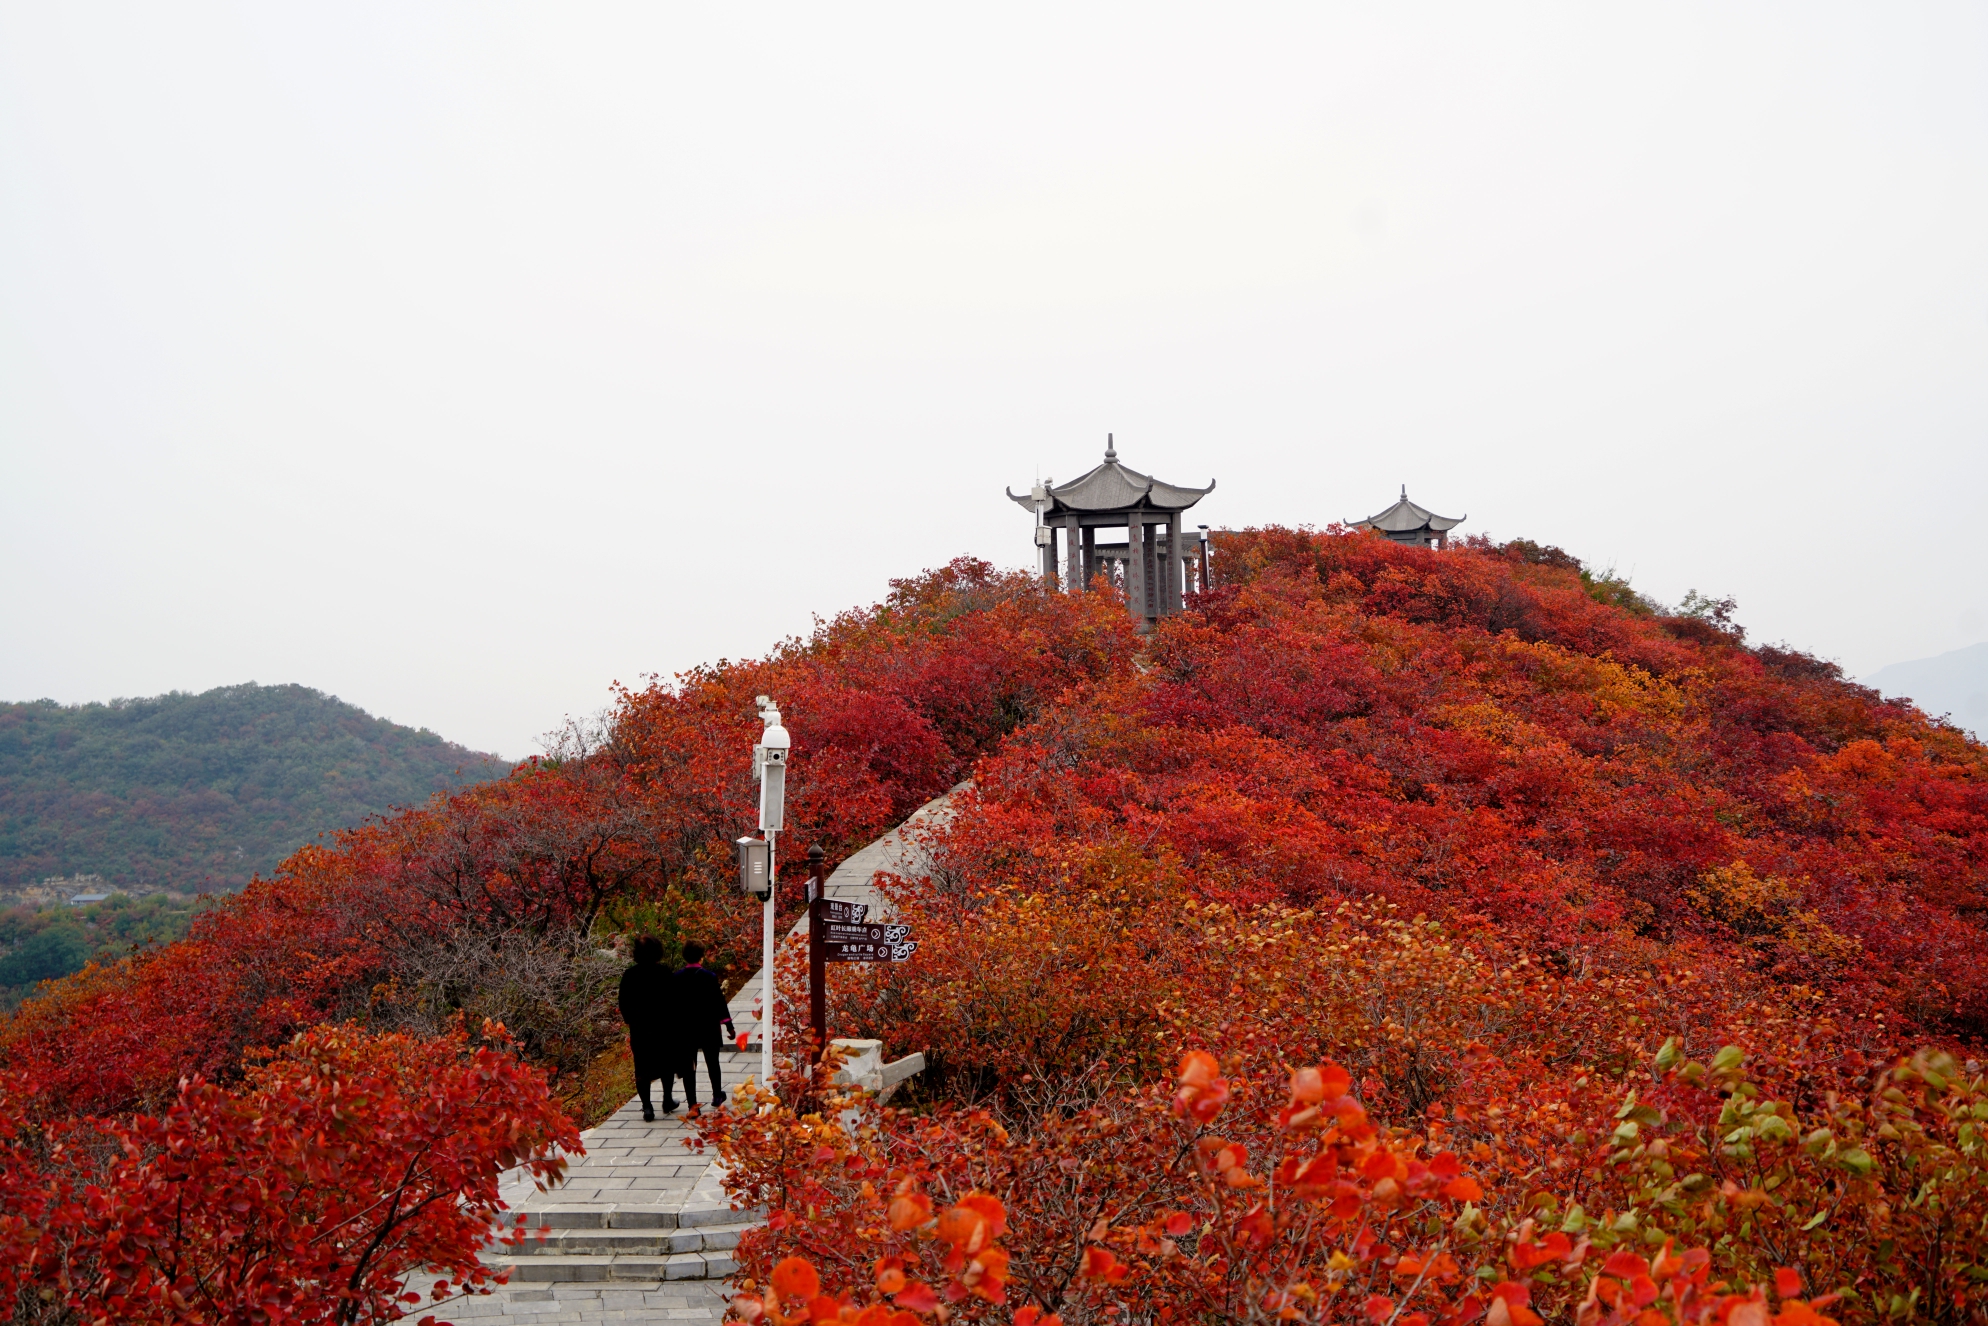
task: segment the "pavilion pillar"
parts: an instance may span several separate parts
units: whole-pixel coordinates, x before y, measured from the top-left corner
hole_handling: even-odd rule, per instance
[[[1073,512],[1065,516],[1065,571],[1064,590],[1069,593],[1081,593],[1086,586],[1082,571],[1082,550],[1083,536],[1080,530],[1080,517]]]
[[[1161,593],[1161,580],[1159,576],[1159,533],[1162,525],[1144,525],[1139,525],[1139,546],[1145,555],[1145,619],[1149,625],[1159,614],[1159,597]]]
[[[1144,544],[1144,527],[1141,513],[1135,511],[1127,515],[1127,557],[1126,596],[1129,615],[1143,625],[1146,615],[1146,560]]]
[[[1055,544],[1054,526],[1044,526],[1050,531],[1049,539],[1038,548],[1042,576],[1046,581],[1054,578],[1056,571]]]
[[[1095,547],[1095,528],[1087,526],[1081,530],[1081,557],[1080,568],[1082,576],[1082,587],[1088,590],[1097,570]]]
[[[1182,609],[1183,595],[1183,559],[1181,555],[1181,517],[1178,511],[1168,513],[1162,600],[1159,608],[1163,614],[1177,613]]]

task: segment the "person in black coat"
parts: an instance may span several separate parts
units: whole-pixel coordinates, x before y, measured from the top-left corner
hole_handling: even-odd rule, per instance
[[[696,1080],[697,1058],[701,1052],[708,1069],[713,1106],[721,1106],[724,1101],[719,1063],[722,1044],[721,1024],[727,1035],[736,1034],[718,975],[701,965],[704,947],[694,941],[684,945],[685,966],[675,974],[675,1004],[680,1020],[681,1035],[678,1064],[691,1114],[699,1111]]]
[[[642,1101],[644,1121],[655,1121],[650,1082],[660,1077],[664,1084],[664,1112],[675,1111],[674,1082],[680,1049],[678,1002],[672,971],[663,964],[663,945],[653,936],[640,936],[633,944],[634,963],[621,976],[618,1001],[620,1013],[628,1028],[638,1095]]]

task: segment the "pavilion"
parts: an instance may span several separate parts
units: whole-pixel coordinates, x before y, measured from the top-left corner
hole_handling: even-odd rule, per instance
[[[1404,484],[1398,503],[1366,519],[1346,522],[1348,528],[1372,530],[1395,542],[1415,546],[1447,548],[1448,531],[1466,519],[1468,515],[1452,518],[1440,516],[1408,500]]]
[[[1125,588],[1129,612],[1145,631],[1160,617],[1182,610],[1190,541],[1199,552],[1198,583],[1207,584],[1206,534],[1199,532],[1188,541],[1182,539],[1181,516],[1216,487],[1195,488],[1172,485],[1121,464],[1109,434],[1103,462],[1077,479],[1059,486],[1045,480],[1024,496],[1007,491],[1008,498],[1035,514],[1042,575],[1054,581],[1062,565],[1061,588],[1073,593],[1088,589],[1095,575],[1104,574]],[[1101,543],[1098,530],[1125,530],[1124,542]]]

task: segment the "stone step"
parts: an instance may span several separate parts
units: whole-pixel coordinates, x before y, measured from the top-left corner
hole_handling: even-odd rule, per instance
[[[486,1251],[483,1261],[494,1270],[508,1274],[510,1283],[564,1283],[621,1280],[699,1280],[722,1279],[737,1270],[729,1250],[706,1250],[669,1254],[633,1253],[560,1254],[513,1257],[514,1249]]]
[[[616,1205],[549,1203],[543,1206],[526,1208],[516,1213],[525,1217],[525,1229],[574,1230],[593,1229],[648,1230],[691,1228],[722,1225],[748,1227],[765,1219],[765,1208],[739,1211],[727,1206],[680,1207],[628,1203]]]
[[[638,1254],[660,1256],[699,1251],[728,1251],[736,1246],[743,1231],[754,1227],[751,1222],[686,1228],[576,1228],[548,1230],[543,1240],[533,1235],[514,1245],[494,1244],[491,1253],[508,1258],[573,1255],[607,1255]]]

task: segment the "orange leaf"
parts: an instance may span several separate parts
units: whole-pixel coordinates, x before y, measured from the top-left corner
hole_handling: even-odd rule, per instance
[[[776,1265],[772,1274],[772,1284],[777,1300],[784,1301],[791,1298],[812,1299],[819,1291],[819,1280],[817,1272],[810,1262],[800,1257],[788,1257]]]
[[[1776,1270],[1774,1277],[1777,1296],[1784,1298],[1795,1298],[1801,1296],[1803,1289],[1802,1279],[1798,1270],[1784,1267]]]
[[[986,1221],[978,1211],[963,1205],[955,1205],[946,1209],[939,1217],[936,1230],[938,1237],[954,1247],[970,1253],[986,1244]]]
[[[1005,1229],[1005,1209],[1000,1201],[988,1193],[975,1191],[960,1200],[958,1205],[977,1212],[987,1224],[989,1239],[1000,1237]]]
[[[1190,1051],[1183,1056],[1177,1071],[1177,1082],[1186,1087],[1205,1087],[1215,1080],[1219,1072],[1219,1065],[1213,1056],[1204,1051]]]
[[[905,1193],[892,1198],[887,1211],[887,1220],[892,1230],[903,1231],[921,1226],[932,1218],[932,1203],[929,1197],[920,1193]]]
[[[1483,1189],[1476,1179],[1468,1175],[1462,1175],[1445,1184],[1441,1190],[1444,1196],[1456,1201],[1467,1202],[1474,1202],[1482,1199],[1484,1195]]]

